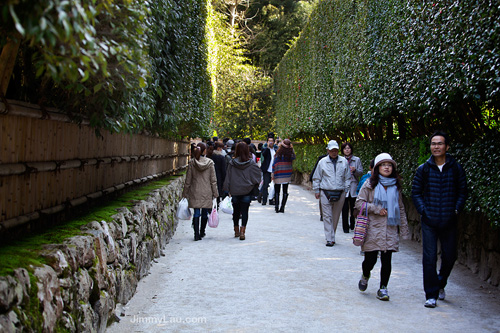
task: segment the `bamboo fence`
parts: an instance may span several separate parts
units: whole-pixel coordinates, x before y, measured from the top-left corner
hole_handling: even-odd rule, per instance
[[[102,137],[97,137],[93,128],[85,124],[73,124],[69,118],[53,109],[41,109],[37,106],[15,101],[6,101],[7,103],[0,102],[0,232],[36,219],[44,215],[58,212],[100,197],[125,187],[150,180],[165,175],[174,173],[187,167],[189,146],[189,141],[171,141],[148,135],[114,134],[102,131]]]

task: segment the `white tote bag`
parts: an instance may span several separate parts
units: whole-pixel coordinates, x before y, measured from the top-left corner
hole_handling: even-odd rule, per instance
[[[192,216],[191,211],[188,206],[188,202],[187,198],[181,198],[183,199],[179,202],[177,212],[177,218],[181,220],[190,220]]]
[[[233,214],[233,208],[231,200],[232,199],[228,196],[227,195],[221,203],[220,202],[220,207],[224,213],[229,214]]]
[[[269,184],[270,190],[269,188],[268,197],[270,201],[275,196],[274,181],[270,181],[272,182]]]

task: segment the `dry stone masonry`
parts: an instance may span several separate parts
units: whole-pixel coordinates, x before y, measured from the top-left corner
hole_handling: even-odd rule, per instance
[[[126,304],[134,294],[139,280],[148,274],[153,260],[163,254],[163,249],[173,235],[177,225],[176,206],[181,196],[185,177],[178,177],[169,184],[151,193],[148,199],[137,203],[132,209],[121,208],[111,221],[93,221],[82,228],[83,234],[69,238],[61,244],[46,245],[41,254],[48,264],[40,267],[18,268],[13,275],[0,277],[0,332],[37,331],[51,332],[57,329],[70,332],[104,332],[108,324],[114,320],[119,320],[119,313],[115,315],[115,310],[120,308],[119,304]]]

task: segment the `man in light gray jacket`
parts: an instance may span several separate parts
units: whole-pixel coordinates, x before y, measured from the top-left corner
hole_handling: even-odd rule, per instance
[[[350,170],[347,159],[339,155],[339,145],[335,140],[331,140],[327,147],[328,155],[320,160],[313,175],[313,188],[317,200],[321,198],[321,203],[322,207],[324,228],[326,240],[326,246],[332,247],[335,243],[335,236],[336,230],[344,202],[346,193],[350,186]]]

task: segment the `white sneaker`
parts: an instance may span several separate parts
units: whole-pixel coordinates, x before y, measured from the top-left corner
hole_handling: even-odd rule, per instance
[[[439,294],[438,299],[440,300],[444,300],[446,296],[446,294],[444,289],[440,289],[439,292]]]
[[[424,305],[425,307],[430,308],[435,308],[436,306],[436,299],[432,298],[428,299],[427,299]]]

